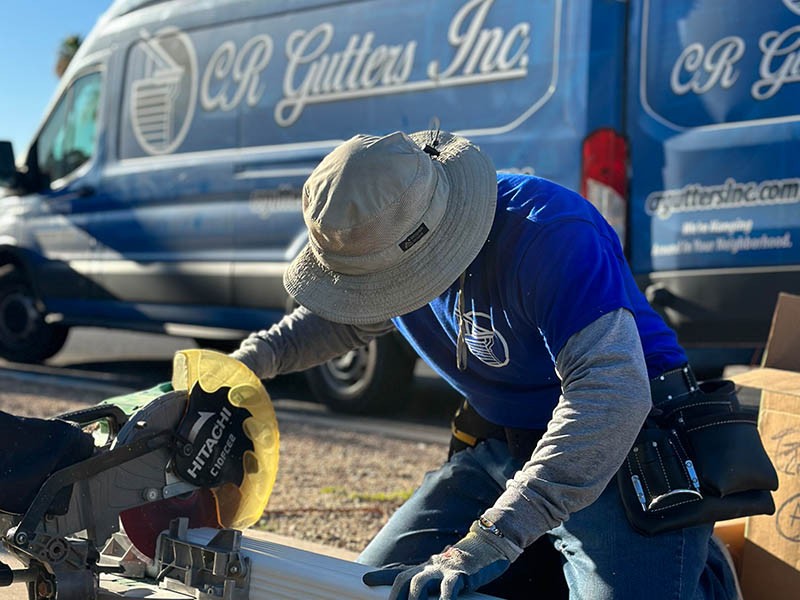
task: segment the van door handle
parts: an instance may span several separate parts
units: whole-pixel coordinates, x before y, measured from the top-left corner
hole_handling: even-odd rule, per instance
[[[73,211],[73,202],[89,197],[95,194],[95,187],[87,185],[81,185],[73,188],[66,192],[52,196],[47,200],[51,210],[57,213],[68,213]]]
[[[75,188],[74,192],[77,197],[82,198],[90,196],[95,194],[95,187],[88,185],[82,185]]]

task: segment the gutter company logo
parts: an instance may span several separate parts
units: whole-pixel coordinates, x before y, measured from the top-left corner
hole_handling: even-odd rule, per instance
[[[172,26],[161,30],[151,36],[146,30],[141,32],[142,41],[137,45],[131,58],[132,68],[138,77],[132,81],[129,101],[132,129],[139,144],[144,151],[152,155],[168,154],[178,148],[186,136],[193,116],[197,92],[197,61],[193,44],[187,35]]]
[[[800,0],[782,0],[784,4],[789,10],[798,15],[800,15]]]
[[[508,347],[507,343],[501,334],[493,329],[491,318],[488,314],[474,311],[470,311],[465,314],[464,319],[467,329],[465,339],[466,344],[471,354],[490,367],[499,368],[506,366],[509,362]]]

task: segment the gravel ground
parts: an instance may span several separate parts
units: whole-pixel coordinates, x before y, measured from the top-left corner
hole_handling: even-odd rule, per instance
[[[446,457],[446,447],[442,444],[413,442],[369,434],[328,429],[322,426],[289,421],[279,422],[281,437],[281,455],[278,477],[264,517],[256,528],[301,540],[357,552],[363,549],[391,514],[421,482],[424,473],[438,466]],[[36,395],[27,391],[32,385],[0,376],[0,409],[16,415],[44,417],[80,408],[103,399],[106,395],[91,390],[79,392],[66,387],[36,385]]]

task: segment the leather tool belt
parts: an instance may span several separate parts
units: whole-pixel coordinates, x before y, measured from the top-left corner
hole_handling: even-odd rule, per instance
[[[771,514],[775,510],[771,492],[777,488],[777,474],[762,444],[757,428],[757,411],[741,409],[733,382],[720,379],[698,383],[688,365],[663,374],[651,381],[652,411],[617,475],[617,482],[627,516],[634,529],[646,535],[748,515]]]
[[[469,447],[473,447],[482,441],[489,439],[495,439],[503,441],[508,444],[510,454],[515,458],[525,460],[529,459],[537,443],[544,433],[544,429],[529,429],[505,427],[488,421],[476,412],[466,399],[457,410],[451,422],[451,438],[449,456]]]

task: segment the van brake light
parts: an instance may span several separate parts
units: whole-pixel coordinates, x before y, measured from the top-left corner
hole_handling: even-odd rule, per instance
[[[627,213],[628,171],[628,146],[622,135],[612,129],[598,129],[585,138],[582,151],[581,194],[595,206],[616,231],[624,248],[626,236]]]

